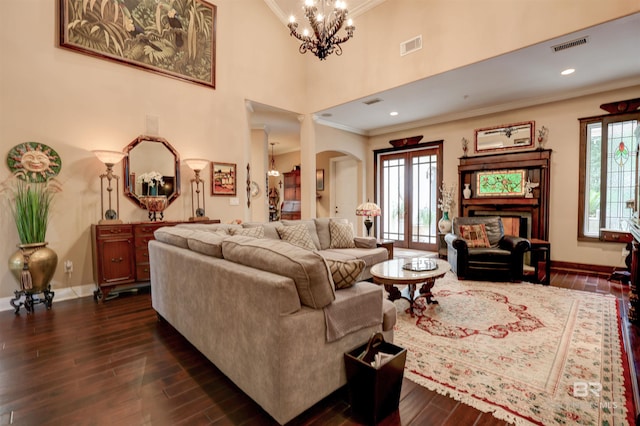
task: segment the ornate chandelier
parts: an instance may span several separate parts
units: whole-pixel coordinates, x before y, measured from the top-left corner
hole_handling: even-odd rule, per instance
[[[318,0],[322,6],[322,12],[319,14],[314,0],[305,0],[304,11],[314,34],[310,35],[308,29],[305,28],[301,34],[297,32],[298,25],[293,15],[290,17],[288,26],[290,30],[290,34],[302,42],[299,48],[300,53],[305,54],[308,50],[315,54],[320,60],[324,60],[327,56],[335,52],[337,56],[342,54],[342,49],[340,45],[352,37],[355,29],[351,19],[348,19],[344,28],[346,35],[341,37],[337,34],[343,26],[347,17],[348,12],[344,1],[337,0],[334,2],[333,9],[329,14],[325,14],[325,5],[329,10],[332,2],[328,0]]]

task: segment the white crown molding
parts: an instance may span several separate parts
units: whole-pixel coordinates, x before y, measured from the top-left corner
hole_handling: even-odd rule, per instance
[[[318,124],[334,128],[356,134],[364,136],[369,136],[369,133],[361,129],[355,128],[348,126],[328,121],[314,115],[314,121]]]

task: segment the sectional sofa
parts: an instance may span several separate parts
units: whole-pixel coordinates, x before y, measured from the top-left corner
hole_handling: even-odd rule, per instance
[[[241,225],[213,224],[209,225],[189,224],[158,229],[155,234],[156,240],[149,243],[152,303],[159,316],[168,322],[281,425],[288,422],[346,383],[343,354],[366,342],[375,332],[382,331],[388,341],[392,341],[396,314],[394,305],[383,297],[383,288],[365,280],[371,265],[387,259],[387,249],[376,247],[375,240],[351,237],[351,241],[339,240],[331,231],[336,224],[327,219],[261,224],[253,223]]]

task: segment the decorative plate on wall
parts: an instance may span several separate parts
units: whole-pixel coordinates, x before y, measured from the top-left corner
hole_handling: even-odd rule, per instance
[[[251,196],[255,198],[256,197],[260,194],[260,188],[258,183],[254,181],[251,181],[250,187],[251,189],[250,190]]]
[[[61,169],[61,160],[57,152],[50,147],[44,144],[36,142],[25,142],[14,147],[10,150],[7,156],[7,164],[12,173],[24,180],[32,182],[43,182],[53,177],[57,176]]]

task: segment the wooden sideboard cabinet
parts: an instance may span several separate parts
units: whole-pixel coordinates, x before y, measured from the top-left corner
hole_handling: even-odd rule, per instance
[[[94,293],[94,299],[104,299],[114,287],[135,283],[135,263],[133,239],[133,224],[116,224],[114,225],[92,225],[92,241],[94,269],[94,280],[98,288]]]
[[[98,287],[94,292],[94,300],[104,301],[114,289],[128,290],[149,284],[150,276],[150,269],[148,247],[148,242],[154,239],[154,233],[158,228],[166,226],[174,226],[180,223],[194,223],[193,222],[145,222],[124,224],[92,225],[92,237],[94,280]],[[197,221],[197,223],[219,223],[219,220]]]

